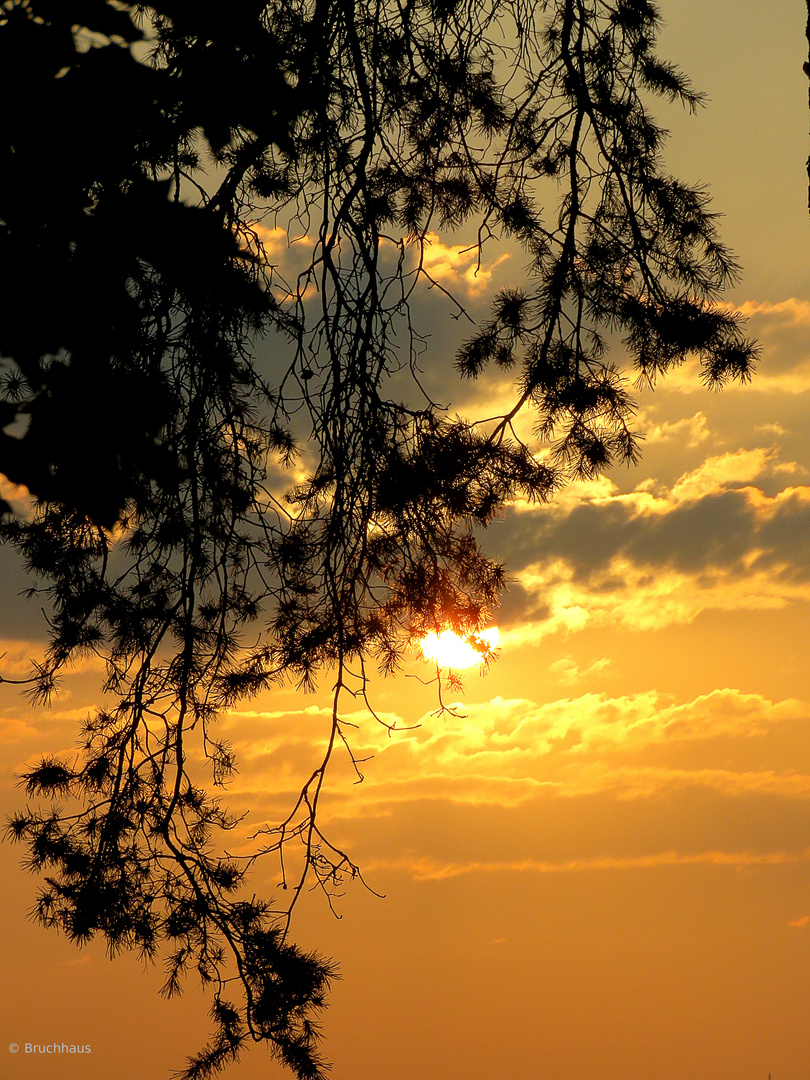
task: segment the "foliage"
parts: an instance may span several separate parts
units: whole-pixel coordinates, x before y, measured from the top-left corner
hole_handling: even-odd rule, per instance
[[[81,758],[72,764],[46,757],[24,777],[28,795],[62,802],[50,811],[28,808],[9,822],[10,834],[28,845],[30,869],[47,873],[35,914],[79,943],[101,934],[110,947],[166,956],[166,993],[176,993],[188,969],[213,986],[215,1035],[182,1074],[188,1079],[214,1074],[251,1039],[265,1041],[300,1078],[323,1075],[312,1014],[323,1006],[333,967],[286,942],[290,912],[308,879],[330,892],[358,870],[320,831],[316,809],[330,756],[346,739],[340,701],[365,693],[369,662],[391,673],[414,638],[449,625],[466,634],[482,626],[504,586],[504,569],[482,555],[474,535],[514,499],[546,500],[568,475],[588,477],[637,455],[632,399],[607,344],[648,382],[698,353],[708,386],[750,376],[756,350],[718,296],[736,274],[702,193],[665,174],[661,156],[665,132],[652,121],[644,101],[657,95],[694,109],[700,101],[680,72],[654,55],[657,8],[644,0],[240,0],[227,10],[194,0],[130,4],[101,0],[4,0],[0,6],[0,83],[9,108],[0,156],[0,263],[3,275],[3,426],[24,419],[27,429],[0,437],[0,470],[37,497],[31,514],[8,514],[3,535],[18,548],[50,609],[51,644],[29,687],[35,701],[48,699],[65,667],[84,654],[104,659],[104,706],[84,724]],[[324,756],[284,823],[267,826],[264,845],[245,860],[225,858],[216,839],[238,824],[195,777],[196,757],[205,758],[213,786],[224,786],[234,770],[234,751],[215,734],[218,713],[289,678],[307,688],[324,669],[335,673],[333,728]],[[431,229],[454,230],[468,222],[482,249],[499,236],[513,237],[529,258],[524,282],[496,296],[490,320],[459,346],[457,369],[474,379],[490,364],[516,372],[515,407],[486,424],[449,417],[418,388],[422,338],[410,315],[415,290],[432,282],[421,257]],[[259,856],[279,857],[299,843],[304,861],[285,908],[240,899],[240,887]],[[289,284],[263,251],[267,223],[312,238],[304,270]],[[512,424],[523,408],[535,407],[537,446],[521,443]],[[414,391],[405,403],[397,387],[410,372]]]

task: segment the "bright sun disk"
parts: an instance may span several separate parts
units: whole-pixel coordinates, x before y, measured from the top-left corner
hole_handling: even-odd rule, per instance
[[[496,626],[463,638],[451,630],[445,630],[438,634],[434,632],[428,633],[420,643],[425,659],[435,662],[439,667],[457,669],[480,665],[482,661],[482,652],[474,646],[473,642],[481,642],[493,650],[499,641],[499,632]]]

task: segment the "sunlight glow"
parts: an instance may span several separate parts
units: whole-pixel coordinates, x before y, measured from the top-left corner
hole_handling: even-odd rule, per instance
[[[456,669],[481,665],[483,658],[482,645],[485,651],[492,650],[498,645],[499,633],[497,626],[475,633],[464,639],[448,628],[440,634],[431,631],[420,643],[425,659],[433,661],[440,667]]]

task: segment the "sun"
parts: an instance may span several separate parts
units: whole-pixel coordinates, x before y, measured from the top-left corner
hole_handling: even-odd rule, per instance
[[[498,627],[492,627],[486,630],[474,633],[465,638],[448,629],[440,633],[430,632],[421,640],[420,645],[425,659],[435,662],[439,667],[455,669],[477,666],[482,663],[481,644],[490,650],[496,648],[499,638]],[[480,644],[477,649],[475,643]]]

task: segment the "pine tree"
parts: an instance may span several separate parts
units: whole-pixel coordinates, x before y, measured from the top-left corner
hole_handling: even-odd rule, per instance
[[[645,103],[658,96],[694,110],[701,101],[681,72],[654,53],[658,11],[648,0],[381,0],[237,0],[227,9],[193,0],[130,4],[101,0],[4,0],[0,5],[0,82],[6,107],[0,157],[2,426],[25,420],[24,434],[0,436],[0,471],[34,495],[30,513],[5,512],[4,538],[18,549],[50,614],[51,642],[28,687],[35,701],[47,701],[67,665],[85,654],[103,658],[105,706],[86,721],[77,763],[46,757],[23,778],[32,803],[9,823],[10,835],[28,846],[28,867],[43,874],[37,917],[80,943],[101,935],[111,948],[165,957],[168,995],[193,971],[212,987],[215,1034],[182,1076],[210,1077],[253,1040],[265,1042],[301,1080],[323,1076],[315,1021],[335,968],[287,941],[290,913],[307,880],[330,892],[359,870],[319,829],[316,810],[330,755],[347,739],[341,701],[365,694],[369,664],[393,673],[415,637],[450,626],[467,635],[482,626],[504,587],[504,568],[481,553],[475,536],[513,499],[546,500],[569,476],[590,477],[639,453],[627,372],[649,383],[697,353],[708,386],[750,377],[756,352],[736,315],[718,301],[737,269],[718,238],[706,195],[665,173],[663,138]],[[410,315],[415,291],[432,282],[422,256],[432,230],[451,233],[464,225],[476,228],[481,251],[499,235],[521,246],[528,266],[522,280],[495,296],[490,319],[458,346],[457,371],[474,380],[492,365],[515,373],[515,406],[489,423],[451,418],[419,388],[423,336]],[[238,824],[209,789],[228,783],[235,753],[216,733],[217,714],[288,679],[305,688],[327,669],[335,684],[332,732],[322,760],[284,823],[268,826],[261,849],[241,861],[222,855],[223,837]],[[285,907],[243,898],[242,886],[255,862],[298,845],[305,865]],[[263,247],[269,224],[312,238],[301,273],[289,283]],[[534,409],[538,444],[526,445],[514,433],[517,414]],[[403,403],[392,386],[410,371],[414,393]],[[279,482],[297,462],[309,470],[304,483]],[[208,781],[195,774],[195,753],[207,761]]]

